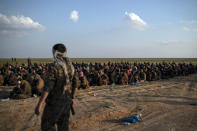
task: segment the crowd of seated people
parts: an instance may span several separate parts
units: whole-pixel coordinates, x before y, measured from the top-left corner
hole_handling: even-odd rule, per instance
[[[80,72],[84,72],[83,73],[87,80],[90,86],[94,86],[107,85],[115,84],[122,85],[136,83],[146,81],[154,81],[162,79],[166,79],[171,78],[177,76],[186,76],[190,74],[195,73],[197,72],[197,65],[193,65],[192,63],[187,64],[185,63],[173,63],[175,62],[169,63],[164,62],[160,63],[151,63],[147,62],[141,63],[131,63],[127,62],[121,63],[113,63],[107,62],[109,63],[93,63],[95,64],[89,63],[90,64],[84,63],[73,63],[74,67],[75,67],[76,71]]]
[[[151,63],[147,62],[139,63],[131,63],[127,62],[117,63],[113,63],[107,62],[109,63],[72,63],[75,68],[76,73],[78,78],[78,89],[84,89],[89,88],[89,86],[113,85],[126,85],[128,84],[135,85],[139,82],[150,81],[154,81],[164,79],[168,79],[177,76],[186,76],[190,74],[197,73],[197,65],[190,63],[174,63],[176,62],[169,63],[165,62],[159,63]],[[15,98],[24,98],[31,97],[35,95],[41,95],[44,85],[44,81],[46,77],[46,74],[50,64],[39,64],[35,63],[33,64],[12,65],[7,63],[0,67],[0,85],[9,86],[15,86],[13,90],[10,95],[10,97]]]

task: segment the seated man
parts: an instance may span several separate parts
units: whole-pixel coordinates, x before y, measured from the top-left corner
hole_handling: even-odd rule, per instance
[[[4,81],[4,85],[12,86],[16,85],[17,78],[13,73],[11,70],[8,70],[5,76]]]
[[[1,87],[4,83],[4,79],[3,75],[0,74],[0,85]]]
[[[98,82],[99,86],[104,85],[108,85],[108,83],[109,77],[106,75],[108,74],[106,74],[101,70],[100,69],[99,76],[99,84]]]
[[[158,77],[156,72],[153,68],[151,72],[152,74],[152,81],[158,80]]]
[[[26,79],[30,84],[32,88],[32,94],[33,96],[36,95],[40,96],[42,92],[44,86],[44,82],[40,75],[36,73],[36,72],[35,68],[32,68],[32,73],[27,75],[27,79]]]
[[[130,80],[130,84],[133,85],[138,85],[139,79],[139,72],[137,71],[131,75]]]
[[[127,85],[128,83],[128,76],[126,72],[122,72],[121,83],[121,85]]]
[[[18,79],[17,81],[17,85],[10,94],[10,98],[17,99],[23,99],[28,98],[32,96],[31,89],[31,85],[26,80]]]
[[[32,87],[32,95],[36,95],[41,96],[42,91],[44,86],[44,82],[42,78],[41,79],[40,75],[36,74],[34,77]]]
[[[152,74],[151,70],[147,70],[146,75],[146,80],[148,81],[152,81]]]
[[[143,69],[141,69],[139,74],[140,80],[140,82],[142,82],[146,81],[146,74]]]
[[[87,79],[83,72],[81,71],[79,75],[79,79],[80,83],[79,86],[79,90],[80,88],[84,89],[89,88],[88,80]]]

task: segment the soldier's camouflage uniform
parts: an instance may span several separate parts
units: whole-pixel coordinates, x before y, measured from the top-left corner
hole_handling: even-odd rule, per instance
[[[70,78],[72,77],[66,78],[65,74],[64,76],[64,72],[63,68],[60,65],[56,64],[50,64],[49,67],[48,72],[46,76],[45,82],[44,91],[47,91],[49,93],[47,98],[46,101],[46,105],[43,113],[41,125],[42,131],[46,131],[55,130],[55,124],[57,124],[58,130],[59,131],[68,131],[69,129],[69,120],[70,112],[72,101],[71,88],[70,84],[66,83],[66,79],[70,79],[70,81],[74,83],[71,84],[74,85],[76,79],[73,79],[76,77]],[[69,71],[68,69],[68,74],[70,74]]]

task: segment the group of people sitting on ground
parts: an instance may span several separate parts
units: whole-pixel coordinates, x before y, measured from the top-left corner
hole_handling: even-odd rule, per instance
[[[84,63],[73,63],[74,66],[77,71],[81,73],[79,75],[81,82],[87,85],[86,87],[92,86],[109,85],[113,84],[122,85],[131,84],[135,85],[139,82],[150,81],[154,81],[158,80],[171,78],[177,76],[186,76],[190,74],[195,73],[197,72],[197,65],[193,65],[192,63],[187,64],[185,63],[173,63],[175,62],[169,63],[164,62],[160,63],[151,63],[147,62],[141,63],[131,63],[127,62],[117,63],[113,63],[107,62],[109,63],[93,63],[95,64],[89,63],[90,64]]]
[[[10,98],[19,99],[27,98],[29,97],[36,96],[40,96],[42,92],[44,85],[44,81],[46,73],[47,68],[47,64],[43,64],[37,65],[39,64],[34,64],[34,66],[28,66],[24,64],[20,65],[22,66],[15,65],[15,66],[8,64],[4,64],[0,69],[0,85],[9,86],[15,86],[13,90],[10,94]]]
[[[160,63],[151,63],[147,62],[141,63],[131,63],[127,62],[117,63],[113,63],[107,62],[109,63],[72,63],[75,69],[78,80],[78,89],[85,89],[90,87],[88,86],[93,86],[112,85],[116,84],[117,85],[126,85],[128,84],[135,85],[139,82],[150,81],[154,81],[162,79],[166,79],[171,78],[177,76],[186,76],[193,73],[197,73],[197,65],[190,63],[168,63],[164,62]],[[23,64],[19,66],[16,64],[15,66],[10,64],[4,64],[0,69],[0,85],[15,86],[13,90],[10,94],[10,97],[18,99],[41,95],[44,85],[44,81],[46,77],[47,71],[49,67],[49,64],[40,64],[34,63],[34,65],[30,64]]]

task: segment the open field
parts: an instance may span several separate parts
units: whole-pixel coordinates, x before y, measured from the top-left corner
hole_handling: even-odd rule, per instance
[[[76,115],[70,117],[70,127],[71,131],[196,131],[197,129],[197,74],[193,74],[185,77],[175,77],[171,79],[141,83],[137,86],[131,86],[127,85],[123,86],[108,86],[92,87],[88,90],[79,90],[74,104]],[[3,102],[0,102],[0,127],[1,131],[40,131],[40,118],[35,116],[31,117],[34,112],[34,109],[38,101],[38,98],[31,98],[23,100],[11,100]],[[122,118],[137,113],[141,113],[144,121],[136,124],[125,125],[119,120]],[[1,97],[5,97],[7,94],[13,87],[0,87]]]
[[[71,58],[71,61],[80,63],[85,62],[83,63],[88,63],[93,62],[91,63],[99,62],[103,63],[110,62],[152,62],[150,63],[155,62],[164,62],[162,61],[169,62],[183,62],[190,63],[188,62],[197,63],[197,58]],[[15,63],[14,61],[13,63],[10,57],[9,59],[7,58],[0,58],[0,65],[7,63],[9,63],[15,65],[16,63],[17,62],[19,65],[23,63],[27,63],[27,59],[25,58],[17,58]],[[51,59],[53,58],[31,58],[32,63],[46,63],[54,61]]]

